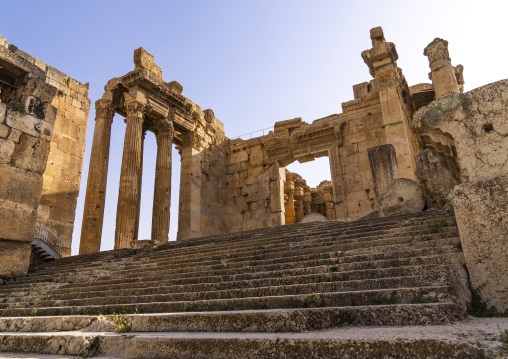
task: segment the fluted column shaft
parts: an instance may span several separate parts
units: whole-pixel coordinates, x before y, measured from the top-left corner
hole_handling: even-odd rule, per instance
[[[146,134],[146,130],[143,126],[142,134],[141,153],[141,162],[139,170],[138,192],[137,209],[136,223],[135,227],[134,238],[138,238],[139,229],[140,213],[140,209],[142,190],[142,177],[143,169],[144,147],[144,143]]]
[[[111,101],[100,99],[95,103],[96,117],[94,135],[91,153],[83,217],[79,254],[95,253],[100,251],[103,222],[106,189],[110,147],[111,127],[115,108]]]
[[[126,106],[127,110],[126,127],[120,181],[117,210],[115,238],[115,249],[128,248],[132,248],[136,246],[136,233],[140,196],[139,196],[141,176],[143,129],[143,117],[144,105],[136,101],[130,101]]]
[[[172,123],[168,118],[157,124],[157,149],[156,168],[154,188],[154,196],[152,220],[152,230],[151,239],[158,244],[163,243],[168,241],[168,237],[170,226],[171,185],[172,153],[173,127]]]

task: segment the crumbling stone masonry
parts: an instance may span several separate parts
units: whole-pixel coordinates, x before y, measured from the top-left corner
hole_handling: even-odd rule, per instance
[[[43,184],[43,175],[46,165],[53,133],[56,110],[51,104],[52,99],[56,92],[56,88],[46,83],[46,73],[11,49],[2,37],[0,39],[0,75],[2,82],[0,97],[0,216],[1,220],[0,231],[0,277],[16,276],[26,273],[30,261],[31,247],[37,219],[37,212]]]
[[[88,119],[89,101],[87,97],[88,85],[83,85],[50,66],[18,49],[0,36],[0,124],[1,160],[0,181],[2,208],[2,223],[0,231],[0,241],[6,241],[0,253],[2,266],[0,276],[18,275],[26,272],[31,251],[30,243],[33,239],[36,223],[44,224],[57,234],[64,243],[63,255],[70,255],[70,251],[76,201],[78,195]]]
[[[57,88],[57,94],[51,102],[56,109],[56,114],[53,137],[51,143],[46,169],[43,175],[43,189],[40,204],[38,210],[38,222],[49,228],[62,240],[64,247],[62,256],[70,256],[75,213],[79,191],[83,161],[85,150],[87,130],[90,107],[90,101],[88,97],[88,84],[83,84],[44,63],[37,61],[37,65],[46,72],[47,82]]]
[[[448,198],[452,201],[472,287],[479,290],[486,301],[502,310],[508,309],[508,178],[508,80],[502,80],[476,89],[464,94],[455,93],[437,100],[422,108],[415,115],[415,124],[418,131],[433,131],[435,138],[444,138],[452,136],[462,181],[449,193]]]

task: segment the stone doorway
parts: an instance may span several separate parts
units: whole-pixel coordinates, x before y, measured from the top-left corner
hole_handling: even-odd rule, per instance
[[[285,218],[285,224],[297,223],[312,215],[318,214],[325,217],[329,220],[336,219],[334,202],[333,201],[333,189],[329,157],[323,156],[308,162],[301,163],[296,161],[286,166],[286,180],[284,188]]]

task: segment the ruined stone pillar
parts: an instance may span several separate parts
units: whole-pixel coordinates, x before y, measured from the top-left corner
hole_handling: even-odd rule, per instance
[[[390,144],[375,147],[368,149],[368,154],[374,185],[374,189],[377,197],[388,187],[393,180],[399,178],[399,173],[395,148]]]
[[[341,160],[340,162],[339,146],[333,146],[329,151],[329,159],[334,201],[335,214],[335,218],[347,218],[348,216],[347,208],[345,198],[343,182],[342,169]]]
[[[381,27],[372,28],[370,32],[372,43],[372,49],[362,52],[362,57],[369,68],[371,74],[374,78],[379,96],[381,106],[386,143],[391,144],[395,147],[401,177],[412,179],[416,179],[414,172],[416,168],[414,157],[419,150],[418,146],[418,142],[412,131],[410,122],[411,108],[407,105],[411,103],[408,86],[401,69],[397,67],[397,63],[398,55],[394,44],[385,40],[383,31]]]
[[[285,224],[290,224],[295,223],[295,202],[294,193],[295,185],[293,179],[292,174],[288,173],[286,175],[286,181],[284,187],[284,191],[287,196],[287,201],[285,204]]]
[[[269,185],[270,189],[270,213],[266,220],[266,225],[270,227],[274,227],[285,223],[285,199],[284,192],[286,177],[286,172],[285,167],[281,166],[279,162],[275,162],[272,166]]]
[[[303,197],[304,193],[303,189],[304,181],[300,178],[298,178],[295,183],[295,200],[296,204],[295,209],[295,221],[298,222],[304,217]]]
[[[143,116],[145,109],[145,105],[135,100],[131,100],[126,103],[127,114],[126,121],[127,125],[125,135],[120,181],[117,209],[115,240],[115,249],[128,248],[135,247],[137,238],[135,237],[138,218],[139,198],[140,169],[142,164]]]
[[[323,196],[325,204],[326,217],[328,220],[332,220],[336,219],[335,215],[335,211],[333,199],[333,192],[332,188],[326,188],[324,191],[324,196]]]
[[[429,63],[431,70],[429,77],[432,81],[434,88],[435,98],[438,99],[451,94],[456,94],[461,92],[457,80],[455,70],[451,63],[448,50],[448,41],[439,38],[435,38],[424,50],[424,55],[428,57]],[[463,66],[459,68],[460,75],[462,75]]]
[[[311,194],[311,190],[309,186],[305,186],[304,189],[303,201],[304,207],[304,214],[306,215],[312,212],[311,204],[312,200]]]
[[[111,128],[113,117],[116,109],[110,100],[101,99],[95,102],[96,116],[96,120],[89,169],[83,217],[79,254],[95,253],[100,251],[101,239],[103,223],[105,199],[110,147]]]
[[[157,245],[168,241],[168,237],[170,226],[171,185],[172,146],[173,134],[173,129],[172,114],[169,117],[160,121],[156,125],[157,135],[156,133],[157,147],[156,170],[155,174],[154,195],[152,222],[152,231],[151,238]]]
[[[181,161],[180,193],[179,196],[179,219],[177,240],[193,238],[200,235],[201,217],[201,181],[202,171],[201,167],[202,153],[202,138],[197,132],[188,132],[182,136]]]

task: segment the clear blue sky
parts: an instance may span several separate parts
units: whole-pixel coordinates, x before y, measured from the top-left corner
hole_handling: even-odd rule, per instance
[[[447,39],[453,64],[464,64],[465,91],[507,77],[506,15],[508,11],[508,1],[339,1],[311,0],[149,1],[68,1],[42,1],[2,0],[1,7],[0,35],[23,50],[82,82],[89,82],[92,105],[84,164],[74,232],[73,255],[78,251],[82,214],[95,116],[93,103],[102,96],[103,87],[110,78],[121,76],[133,69],[133,50],[141,46],[154,55],[156,63],[162,67],[165,81],[178,80],[183,86],[183,93],[204,108],[212,108],[219,119],[224,122],[227,136],[232,137],[271,126],[277,121],[299,117],[308,122],[341,111],[341,103],[352,99],[352,85],[372,79],[360,56],[362,51],[371,47],[369,29],[382,25],[387,41],[395,42],[400,58],[398,62],[410,85],[428,81],[428,63],[422,49],[436,37]],[[123,119],[117,114],[114,119],[102,249],[113,249],[116,206],[124,131]],[[140,239],[149,238],[150,234],[156,147],[153,134],[148,133],[145,146]],[[313,185],[330,176],[327,161],[323,160],[289,168],[300,173]],[[176,237],[179,172],[179,155],[174,151],[171,239]]]

